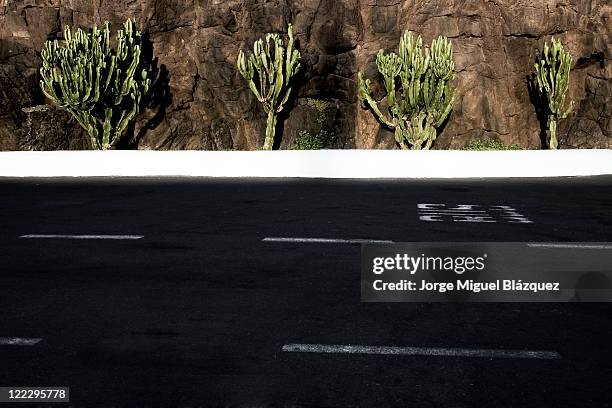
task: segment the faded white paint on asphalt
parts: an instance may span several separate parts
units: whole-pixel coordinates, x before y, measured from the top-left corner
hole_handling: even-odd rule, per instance
[[[560,359],[561,355],[557,352],[551,351],[515,350],[491,349],[444,348],[430,347],[400,347],[378,346],[340,345],[310,344],[288,344],[283,346],[282,351],[287,352],[314,353],[366,354],[381,355],[433,356],[442,357],[496,358],[525,359],[541,359],[545,360]]]
[[[460,222],[483,223],[495,223],[499,222],[525,224],[534,223],[511,206],[501,205],[485,206],[477,204],[462,204],[455,207],[450,207],[442,203],[418,203],[417,208],[420,221],[433,222]]]
[[[144,238],[144,236],[136,235],[73,235],[51,234],[32,234],[28,235],[23,235],[18,238],[25,239],[64,239],[87,240],[138,240]]]
[[[537,248],[541,248],[564,249],[583,249],[604,250],[612,250],[612,245],[596,244],[559,244],[537,243],[529,243],[528,247]]]
[[[9,337],[0,337],[0,346],[33,346],[42,341],[42,338],[29,338]]]
[[[353,239],[339,239],[317,238],[289,238],[269,237],[262,240],[264,242],[296,243],[317,243],[340,244],[391,244],[395,242],[388,240]]]

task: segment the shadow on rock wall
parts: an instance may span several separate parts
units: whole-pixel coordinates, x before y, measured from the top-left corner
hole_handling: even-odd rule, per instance
[[[141,141],[147,133],[155,130],[163,123],[166,118],[167,109],[172,105],[173,97],[170,87],[170,73],[165,65],[159,63],[159,58],[155,58],[154,47],[148,32],[144,32],[142,36],[142,61],[140,69],[145,69],[151,72],[149,76],[152,80],[150,92],[145,103],[145,109],[140,120],[129,127],[124,138],[120,142],[117,146],[118,149],[134,149],[139,147]]]

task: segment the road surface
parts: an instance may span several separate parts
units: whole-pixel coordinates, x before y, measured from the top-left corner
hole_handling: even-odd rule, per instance
[[[0,180],[0,339],[0,386],[70,386],[72,406],[329,407],[608,407],[612,400],[612,304],[360,304],[360,240],[424,241],[495,241],[612,242],[612,177],[545,180],[362,181],[352,180],[112,179]],[[477,357],[462,355],[427,355],[427,350],[536,350],[558,353],[562,358],[500,358],[494,354]],[[415,355],[375,352],[395,347],[413,347],[426,351]],[[332,347],[325,352],[295,352],[299,344]],[[373,353],[346,353],[333,345],[364,346]],[[6,339],[36,339],[35,344],[13,345]],[[451,214],[457,207],[467,211],[463,218]],[[471,211],[484,211],[485,220],[471,215]],[[500,208],[521,216],[507,216]]]

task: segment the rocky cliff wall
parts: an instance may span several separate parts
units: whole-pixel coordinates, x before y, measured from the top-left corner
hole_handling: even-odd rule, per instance
[[[394,148],[393,134],[381,128],[369,111],[362,109],[357,98],[356,71],[362,70],[369,77],[378,79],[374,58],[379,49],[396,49],[401,32],[408,29],[422,35],[427,43],[437,35],[446,35],[453,40],[460,96],[435,148],[460,148],[473,139],[490,137],[531,148],[540,148],[540,124],[526,84],[537,52],[553,35],[561,39],[575,58],[569,97],[576,101],[575,115],[561,124],[560,141],[564,147],[612,147],[612,33],[612,4],[606,0],[178,0],[0,0],[0,149],[75,148],[86,146],[82,132],[60,111],[21,110],[45,103],[38,86],[39,51],[46,39],[59,37],[63,24],[89,26],[109,20],[117,27],[128,17],[134,17],[149,36],[166,86],[160,87],[159,104],[142,117],[129,144],[142,149],[255,149],[262,144],[266,117],[234,67],[238,49],[250,48],[254,40],[268,32],[283,32],[292,21],[302,51],[304,68],[289,115],[283,117],[281,148],[292,148],[300,132],[322,133],[329,148]],[[377,97],[382,97],[380,85],[374,87]]]

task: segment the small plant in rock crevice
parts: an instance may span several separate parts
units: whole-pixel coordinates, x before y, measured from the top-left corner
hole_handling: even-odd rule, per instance
[[[326,120],[327,116],[327,110],[330,108],[331,104],[328,100],[312,98],[306,98],[306,105],[313,109],[317,112],[317,116],[316,120],[319,125],[323,125]]]
[[[321,150],[324,146],[324,138],[326,135],[322,132],[314,134],[308,131],[300,131],[296,139],[295,150]]]
[[[467,146],[461,150],[476,151],[489,151],[512,150],[524,150],[521,146],[517,144],[513,144],[508,146],[498,140],[489,138],[485,138],[471,141]]]
[[[307,130],[303,130],[299,132],[296,138],[294,148],[296,150],[317,150],[329,147],[334,143],[333,132],[326,128],[326,124],[328,117],[329,110],[332,106],[332,102],[326,99],[314,98],[306,98],[305,103],[309,110],[314,113],[315,119],[311,128]]]

